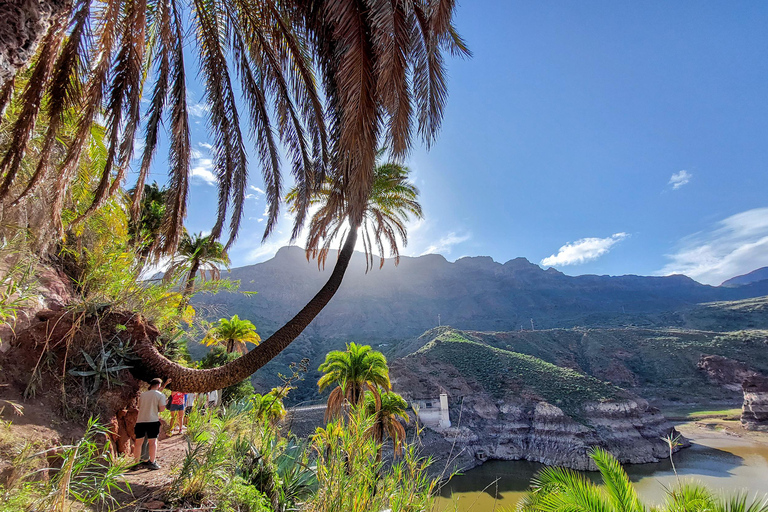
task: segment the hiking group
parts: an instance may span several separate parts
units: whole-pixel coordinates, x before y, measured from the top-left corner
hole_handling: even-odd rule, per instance
[[[162,392],[169,383],[170,379],[164,383],[159,377],[150,381],[149,389],[141,394],[138,401],[139,409],[135,431],[134,457],[135,461],[133,468],[137,469],[143,465],[152,470],[161,469],[156,460],[157,446],[158,439],[162,425],[159,414],[167,409],[171,412],[170,424],[168,435],[173,435],[175,427],[178,426],[178,434],[182,434],[185,426],[185,416],[189,415],[193,409],[197,398],[197,394],[191,393],[171,392],[169,398]],[[220,391],[213,391],[205,395],[205,407],[209,408],[217,406],[220,400]],[[142,461],[145,444],[147,449],[146,461]]]

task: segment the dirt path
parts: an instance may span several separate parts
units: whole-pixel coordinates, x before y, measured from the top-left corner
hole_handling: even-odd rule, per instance
[[[150,470],[144,467],[126,474],[126,480],[130,486],[133,496],[125,494],[118,499],[126,505],[119,510],[127,512],[132,511],[150,510],[154,507],[160,506],[160,501],[175,477],[174,470],[182,464],[187,448],[186,436],[178,434],[158,442],[157,462],[160,466],[161,470]]]

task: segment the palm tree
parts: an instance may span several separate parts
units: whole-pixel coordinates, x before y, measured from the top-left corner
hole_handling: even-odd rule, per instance
[[[399,264],[399,246],[407,246],[407,231],[405,226],[411,215],[417,218],[423,218],[422,208],[418,200],[419,191],[408,178],[411,170],[395,161],[383,161],[385,148],[378,151],[372,189],[364,210],[361,229],[368,270],[373,265],[375,249],[380,254],[380,269],[385,261],[385,243],[395,259],[395,264]],[[318,258],[318,263],[324,263],[332,243],[349,227],[343,215],[338,211],[343,193],[334,180],[328,179],[310,201],[310,206],[321,206],[311,219],[307,244],[312,256]],[[295,186],[285,198],[292,212],[297,210],[299,199],[299,190]]]
[[[370,391],[377,404],[381,403],[379,387],[389,391],[390,387],[388,368],[386,359],[382,353],[372,350],[370,346],[357,344],[353,342],[347,345],[346,351],[332,351],[327,354],[325,362],[317,369],[325,374],[318,380],[319,391],[323,392],[326,388],[334,384],[338,385],[331,393],[328,398],[326,413],[326,419],[339,414],[346,400],[353,406],[361,405],[366,390]]]
[[[284,394],[281,393],[280,388],[275,388],[269,392],[263,395],[257,393],[251,398],[257,417],[268,420],[271,424],[275,424],[285,416],[287,412],[283,403]]]
[[[401,418],[408,424],[409,418],[407,412],[408,408],[408,404],[399,394],[392,392],[383,392],[380,397],[380,404],[379,406],[372,395],[366,395],[364,404],[367,414],[375,416],[375,422],[372,428],[372,434],[377,443],[383,444],[385,433],[393,442],[395,453],[398,455],[402,453],[402,445],[406,436],[405,428],[400,421]]]
[[[166,209],[166,198],[169,193],[167,188],[159,186],[156,181],[151,184],[145,184],[140,204],[131,200],[132,207],[136,209],[131,212],[131,218],[129,222],[129,232],[130,242],[143,262],[150,260],[151,256],[159,257],[158,248],[161,244],[162,224]],[[130,189],[128,193],[129,198],[134,198],[137,189]]]
[[[256,333],[256,329],[253,323],[248,320],[242,320],[235,314],[231,319],[221,318],[217,326],[210,330],[202,341],[206,346],[219,345],[223,345],[226,349],[227,353],[237,352],[244,355],[248,350],[246,344],[251,343],[257,345],[261,340],[260,336]]]
[[[210,236],[203,236],[202,233],[191,235],[184,233],[178,251],[166,273],[167,276],[172,277],[182,270],[186,272],[182,294],[183,306],[194,291],[196,277],[199,271],[202,280],[206,280],[206,276],[213,281],[220,279],[220,266],[225,266],[228,270],[230,263],[230,259],[223,245]]]
[[[418,0],[411,2],[336,0],[301,1],[290,0],[193,0],[188,12],[179,0],[109,0],[92,9],[92,0],[75,0],[68,22],[50,29],[43,39],[33,65],[31,85],[20,92],[25,107],[13,124],[14,145],[0,158],[0,202],[5,198],[3,184],[13,182],[34,121],[41,113],[55,120],[64,105],[76,105],[79,116],[78,132],[56,172],[55,195],[63,197],[70,181],[69,171],[81,156],[80,137],[100,111],[106,112],[107,157],[90,206],[74,223],[82,221],[118,189],[133,150],[133,139],[142,129],[145,142],[135,190],[142,190],[158,143],[160,122],[166,117],[169,135],[169,196],[163,227],[163,250],[172,252],[181,236],[189,181],[191,151],[186,86],[185,45],[198,55],[206,91],[218,183],[218,212],[211,237],[220,238],[228,218],[229,244],[237,238],[247,190],[247,160],[235,90],[240,89],[266,184],[269,213],[264,236],[271,234],[277,220],[282,196],[277,133],[287,151],[298,189],[293,235],[298,237],[312,198],[328,176],[334,182],[334,217],[350,226],[331,275],[318,293],[287,323],[247,355],[209,372],[186,368],[165,358],[153,346],[154,330],[137,317],[131,331],[144,373],[172,379],[177,390],[196,392],[218,389],[243,380],[274,358],[304,330],[336,293],[346,272],[373,188],[375,160],[382,139],[399,161],[412,149],[415,131],[428,147],[438,133],[447,96],[444,72],[444,52],[467,56],[468,51],[453,26],[454,0]],[[182,20],[193,20],[195,40],[186,42]],[[142,91],[149,91],[148,111],[142,113]],[[59,127],[52,125],[44,137],[54,139]],[[31,165],[46,169],[49,161],[42,158]],[[0,101],[10,96],[8,87],[0,89]],[[318,244],[331,232],[320,228]]]
[[[550,512],[566,510],[579,511],[628,512],[645,512],[649,510],[640,500],[625,471],[617,459],[604,449],[595,446],[590,452],[590,456],[597,466],[603,481],[602,488],[580,473],[569,469],[552,467],[545,468],[532,480],[532,488],[518,505],[520,512]],[[667,498],[665,506],[659,510],[670,512],[703,511],[718,512],[768,512],[768,504],[765,500],[748,502],[745,494],[739,495],[726,499],[718,497],[702,485],[693,483],[685,483],[667,491]]]

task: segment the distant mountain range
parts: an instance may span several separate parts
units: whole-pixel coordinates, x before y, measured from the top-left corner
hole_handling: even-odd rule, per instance
[[[644,326],[687,326],[684,319],[670,314],[704,302],[736,300],[768,295],[768,280],[716,287],[701,284],[683,275],[660,277],[635,276],[566,275],[552,268],[545,270],[522,257],[500,264],[487,257],[466,257],[451,263],[439,255],[403,257],[397,267],[390,261],[366,273],[363,255],[356,253],[337,295],[308,329],[313,337],[386,341],[410,338],[440,324],[482,331],[532,329],[558,327],[635,325]],[[270,334],[294,314],[317,292],[329,275],[334,261],[329,261],[325,270],[319,271],[315,262],[307,262],[303,249],[284,246],[270,261],[234,269],[223,277],[241,281],[240,290],[259,292],[251,296],[235,293],[196,296],[194,303],[216,308],[210,315],[237,313],[254,321],[262,334]]]
[[[763,267],[746,274],[734,277],[723,282],[720,286],[727,287],[733,287],[742,286],[762,281],[768,280],[768,267]]]
[[[284,371],[289,362],[309,357],[315,369],[329,350],[342,348],[345,342],[356,341],[376,345],[383,351],[393,353],[400,342],[413,339],[439,324],[475,331],[507,331],[584,326],[616,327],[621,326],[702,328],[724,330],[738,328],[746,322],[755,327],[768,328],[768,316],[762,306],[731,309],[717,308],[715,317],[697,304],[718,301],[731,301],[768,295],[768,280],[718,287],[703,285],[683,275],[662,277],[628,276],[566,275],[552,268],[545,270],[521,257],[501,264],[488,257],[466,257],[451,263],[439,255],[403,257],[397,267],[391,261],[366,273],[363,254],[355,254],[338,293],[302,335],[271,365],[274,371],[258,372],[257,377]],[[237,314],[254,322],[263,338],[268,336],[294,315],[320,288],[330,273],[334,262],[330,257],[325,270],[318,270],[316,262],[307,262],[303,248],[284,247],[271,259],[262,263],[233,269],[222,277],[240,281],[240,291],[256,291],[256,295],[226,292],[194,296],[193,304],[203,315],[211,319]],[[192,347],[193,356],[203,351]]]

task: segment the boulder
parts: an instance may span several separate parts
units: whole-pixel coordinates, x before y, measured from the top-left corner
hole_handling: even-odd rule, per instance
[[[761,376],[753,376],[746,379],[742,384],[742,388],[744,399],[743,403],[741,421],[742,425],[746,430],[763,431],[768,432],[768,378]]]

